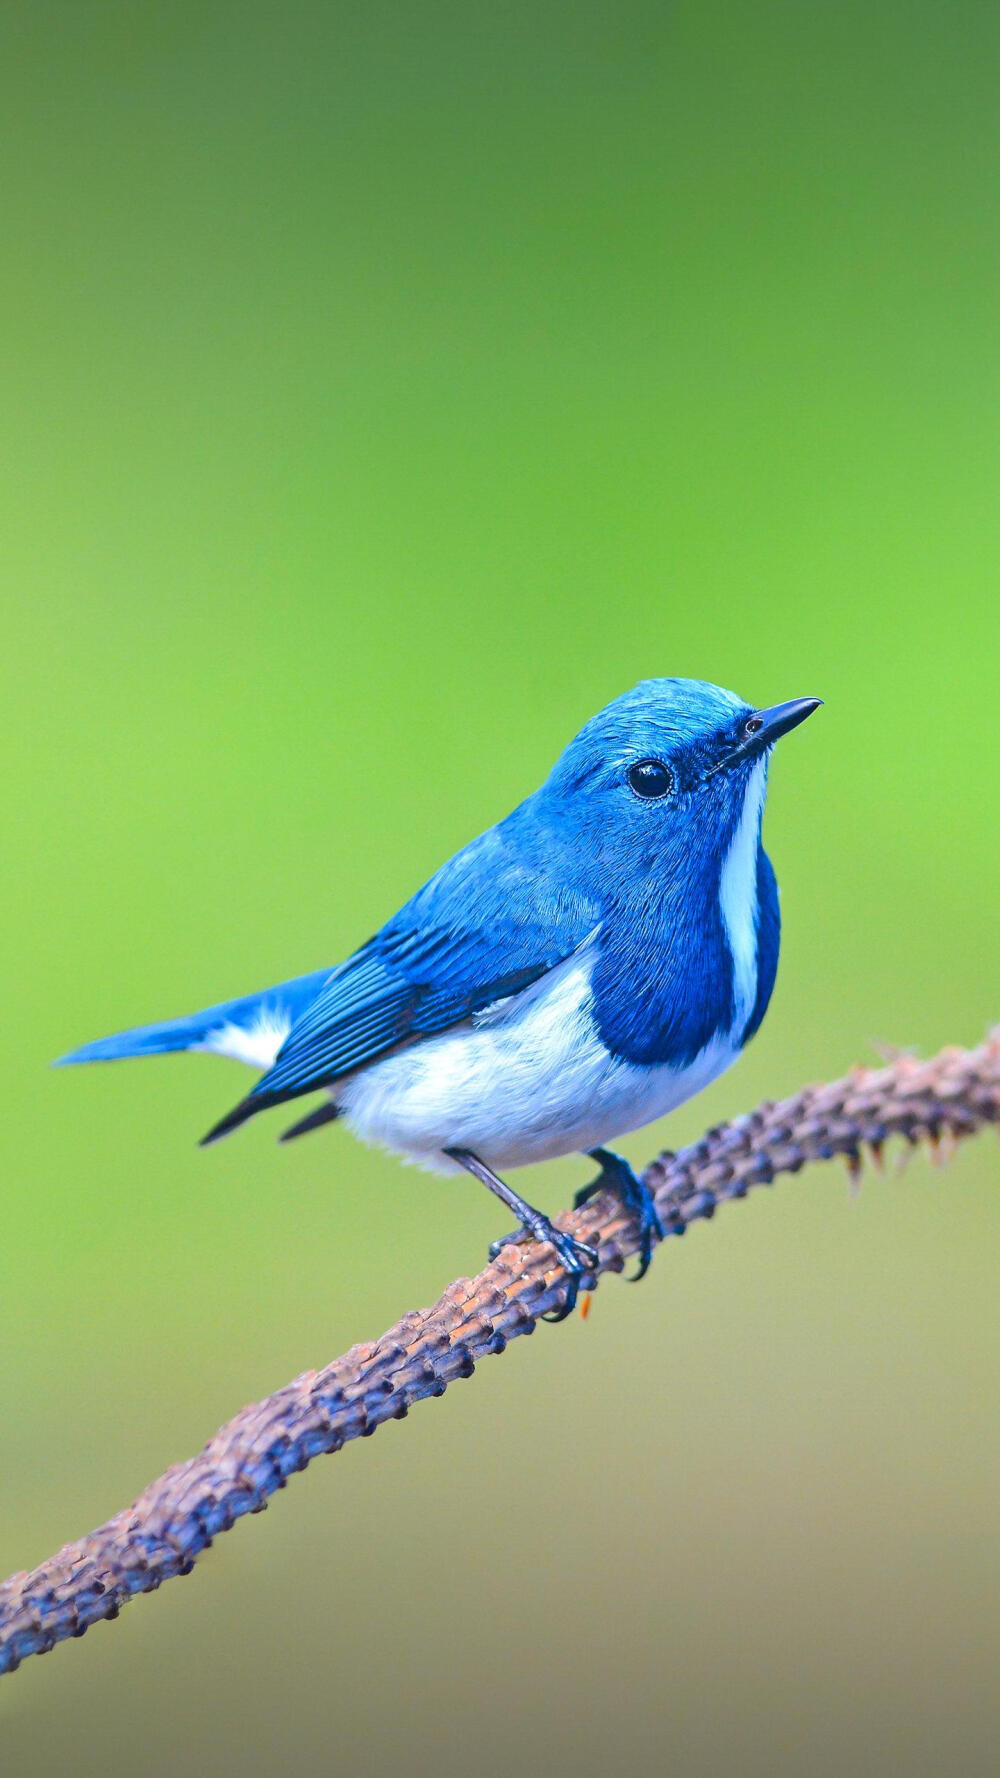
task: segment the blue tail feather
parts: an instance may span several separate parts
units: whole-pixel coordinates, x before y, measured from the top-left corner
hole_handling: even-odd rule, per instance
[[[56,1065],[103,1061],[203,1048],[241,1056],[238,1033],[251,1033],[263,1025],[289,1028],[315,999],[332,972],[327,967],[259,992],[209,1007],[190,1016],[133,1028],[84,1045],[59,1058]],[[229,1052],[225,1046],[225,1032],[232,1032],[236,1041]]]

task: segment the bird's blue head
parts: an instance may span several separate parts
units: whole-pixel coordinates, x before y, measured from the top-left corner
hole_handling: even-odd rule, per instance
[[[801,699],[767,708],[754,708],[729,690],[698,680],[673,678],[644,681],[612,702],[586,723],[562,754],[541,793],[561,823],[600,854],[604,867],[616,875],[655,870],[669,859],[678,870],[685,855],[693,865],[725,855],[742,819],[747,818],[759,829],[769,756],[774,742],[818,708],[818,699]]]

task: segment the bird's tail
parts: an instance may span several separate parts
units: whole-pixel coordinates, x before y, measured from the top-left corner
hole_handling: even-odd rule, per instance
[[[203,1050],[235,1058],[261,1069],[270,1068],[292,1025],[317,996],[332,971],[323,969],[244,997],[206,1008],[188,1017],[134,1028],[87,1044],[59,1058],[58,1065],[111,1060],[184,1050]]]

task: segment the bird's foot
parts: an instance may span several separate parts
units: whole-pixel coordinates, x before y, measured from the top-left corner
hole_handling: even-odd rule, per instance
[[[589,1151],[591,1157],[599,1162],[602,1171],[595,1180],[576,1194],[573,1205],[579,1209],[601,1191],[607,1189],[616,1193],[623,1205],[635,1217],[640,1237],[639,1268],[631,1281],[636,1282],[644,1277],[650,1265],[654,1241],[659,1242],[664,1238],[664,1230],[651,1190],[635,1173],[624,1157],[605,1149]]]
[[[569,1287],[565,1303],[554,1313],[543,1315],[541,1319],[552,1322],[560,1322],[569,1316],[575,1307],[582,1278],[599,1264],[596,1249],[559,1230],[545,1215],[537,1214],[531,1221],[526,1221],[517,1229],[492,1243],[489,1250],[490,1258],[495,1259],[505,1245],[518,1244],[530,1239],[549,1244],[557,1254],[567,1276]]]

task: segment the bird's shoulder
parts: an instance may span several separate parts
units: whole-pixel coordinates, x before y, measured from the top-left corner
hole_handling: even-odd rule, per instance
[[[401,1043],[440,1032],[501,999],[522,992],[565,959],[589,937],[601,917],[594,897],[577,879],[559,852],[510,820],[491,829],[458,851],[362,946],[330,976],[316,999],[293,1025],[273,1067],[258,1085],[258,1091],[282,1097],[324,1084],[363,1065]]]
[[[449,859],[370,941],[382,958],[409,980],[470,985],[483,976],[524,967],[552,967],[584,940],[600,917],[597,899],[559,849],[511,818],[477,837]]]

